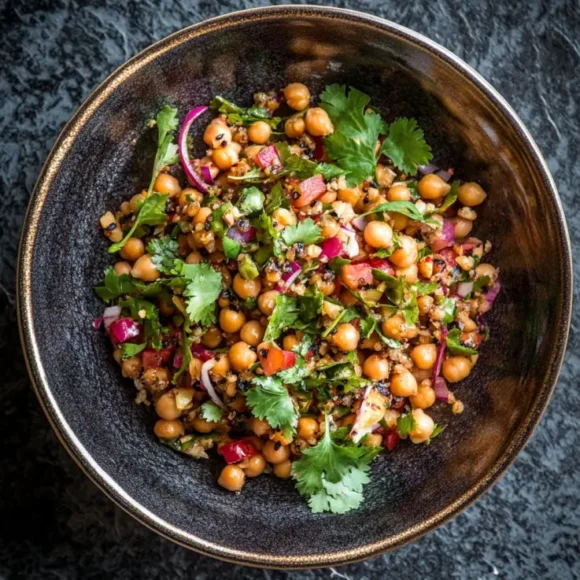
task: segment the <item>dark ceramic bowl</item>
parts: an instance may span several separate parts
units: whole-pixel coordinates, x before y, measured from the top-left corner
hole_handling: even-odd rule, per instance
[[[252,10],[220,17],[178,32],[139,54],[111,75],[88,99],[65,128],[47,160],[32,197],[22,239],[19,278],[19,310],[22,335],[30,373],[47,416],[70,454],[103,491],[141,522],[170,539],[211,556],[253,565],[290,568],[335,565],[366,558],[411,541],[456,515],[495,483],[523,447],[546,407],[557,378],[565,348],[571,307],[571,260],[565,221],[552,178],[532,138],[509,106],[481,77],[449,52],[416,33],[372,16],[331,8],[294,6]],[[267,476],[248,481],[241,496],[225,492],[216,485],[217,461],[194,461],[160,445],[152,435],[152,416],[133,404],[134,388],[122,379],[104,337],[90,326],[103,307],[91,291],[108,262],[107,244],[98,227],[99,216],[148,184],[155,145],[146,124],[165,100],[178,105],[182,113],[218,93],[242,103],[255,91],[283,86],[288,81],[306,81],[316,94],[326,83],[345,82],[369,93],[388,121],[401,115],[417,117],[441,166],[454,166],[458,177],[479,181],[490,194],[481,209],[476,234],[494,241],[493,262],[501,268],[503,290],[489,319],[492,334],[471,377],[456,389],[466,412],[453,418],[446,409],[438,410],[437,420],[451,425],[430,447],[405,445],[375,461],[363,508],[345,515],[313,515],[290,482]]]

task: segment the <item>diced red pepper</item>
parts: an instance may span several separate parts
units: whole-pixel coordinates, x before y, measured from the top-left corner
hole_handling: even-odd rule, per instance
[[[326,185],[322,176],[318,174],[301,182],[299,188],[299,197],[292,202],[295,207],[304,207],[317,199],[326,192]]]
[[[158,351],[148,348],[143,351],[142,356],[142,360],[143,366],[145,370],[152,368],[158,368],[162,365],[168,362],[171,358],[171,349],[162,349]]]
[[[266,376],[270,376],[282,370],[285,370],[293,367],[296,361],[296,354],[290,351],[282,350],[278,348],[270,347],[272,348],[258,348],[258,356],[263,369]],[[266,355],[261,354],[264,350],[268,351]]]
[[[256,454],[257,450],[252,443],[246,440],[234,440],[236,441],[231,441],[221,446],[218,450],[228,464],[237,463]]]
[[[255,158],[255,162],[260,168],[265,169],[272,166],[277,166],[282,167],[282,163],[279,156],[277,149],[274,145],[270,145],[258,153]]]
[[[396,447],[400,440],[400,437],[396,429],[390,429],[385,432],[384,437],[384,445],[390,452]]]

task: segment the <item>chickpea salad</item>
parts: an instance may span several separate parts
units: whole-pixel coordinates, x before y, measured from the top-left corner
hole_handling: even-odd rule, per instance
[[[359,89],[331,84],[316,98],[299,82],[278,90],[254,94],[252,106],[241,107],[220,96],[188,112],[179,124],[179,110],[166,104],[150,124],[159,140],[149,187],[102,216],[99,222],[117,260],[94,291],[108,306],[94,324],[109,337],[123,376],[135,382],[137,403],[153,407],[157,418],[153,432],[162,444],[197,459],[214,452],[225,462],[217,484],[235,493],[250,479],[265,473],[293,480],[313,512],[344,513],[361,505],[372,462],[381,452],[392,452],[401,441],[427,445],[446,428],[430,416],[432,406],[449,407],[448,418],[463,411],[463,404],[448,386],[467,378],[489,333],[483,318],[501,289],[496,268],[484,259],[492,245],[471,235],[477,209],[487,197],[479,183],[456,180],[452,170],[433,166],[431,149],[415,119],[398,118],[388,125]],[[195,122],[208,149],[196,157]]]

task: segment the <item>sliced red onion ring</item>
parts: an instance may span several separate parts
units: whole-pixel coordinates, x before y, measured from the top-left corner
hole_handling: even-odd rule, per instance
[[[356,239],[356,232],[345,226],[341,226],[341,229],[345,235],[349,238],[346,244],[345,250],[348,257],[353,258],[357,256],[360,252],[359,244]]]
[[[103,316],[99,316],[93,321],[92,325],[95,330],[98,330],[101,326],[103,322]]]
[[[440,374],[445,352],[446,348],[446,340],[448,333],[447,327],[441,327],[441,333],[440,340],[437,352],[436,362],[433,368],[432,379],[434,384]]]
[[[106,330],[108,330],[111,324],[115,321],[119,319],[121,314],[121,307],[117,306],[112,306],[105,309],[102,317],[104,325]]]
[[[202,165],[200,171],[203,178],[207,184],[213,186],[215,183],[213,178],[211,174],[210,168],[206,165]]]
[[[439,170],[439,167],[433,164],[426,164],[428,165],[423,165],[418,167],[418,172],[423,175],[425,175],[433,173]]]
[[[227,410],[224,404],[218,396],[214,388],[209,376],[209,372],[217,362],[213,358],[203,363],[201,370],[201,382],[208,394],[212,401],[222,409],[227,411]]]
[[[344,246],[341,240],[335,237],[324,239],[321,245],[322,251],[321,256],[324,256],[330,260],[336,257],[343,257],[346,253]]]
[[[208,110],[208,106],[200,106],[192,109],[186,116],[182,125],[178,139],[178,150],[180,159],[185,172],[188,178],[197,188],[201,193],[207,193],[208,185],[197,173],[190,159],[187,144],[187,138],[191,125],[197,118]]]
[[[449,247],[453,245],[455,240],[455,236],[453,224],[448,220],[444,219],[441,229],[441,233],[436,236],[431,242],[431,247],[434,252],[438,252],[444,248]]]
[[[365,217],[356,217],[351,222],[355,229],[359,231],[363,231],[367,225],[367,221]]]
[[[470,282],[463,282],[458,284],[457,289],[457,294],[462,298],[469,294],[473,291],[473,283],[472,281]]]
[[[119,318],[110,324],[109,328],[109,332],[111,339],[114,344],[122,344],[140,335],[142,331],[142,326],[130,318]]]
[[[350,436],[355,444],[366,434],[372,432],[379,421],[383,418],[386,408],[386,402],[384,397],[374,387],[370,386],[366,388],[362,402],[357,412],[355,421],[350,432]]]
[[[447,182],[451,179],[452,175],[449,171],[443,170],[439,170],[441,171],[438,171],[434,174],[436,175],[446,182]]]
[[[493,302],[497,297],[501,289],[501,285],[499,279],[495,281],[495,282],[491,287],[485,296],[485,300],[490,304],[494,303]]]
[[[252,241],[256,236],[257,230],[252,226],[245,230],[241,230],[236,226],[230,227],[227,233],[227,237],[242,244],[246,244]]]
[[[439,376],[433,381],[433,386],[437,400],[445,402],[449,402],[449,391],[446,382],[444,378]]]
[[[277,284],[277,289],[283,293],[287,292],[294,282],[298,277],[302,271],[302,269],[298,263],[292,262],[290,265],[291,270],[283,275],[282,278],[283,284]]]

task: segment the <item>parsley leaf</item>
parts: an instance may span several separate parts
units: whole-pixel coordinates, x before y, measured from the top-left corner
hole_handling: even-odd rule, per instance
[[[121,344],[121,356],[122,360],[126,360],[135,356],[146,349],[147,343],[137,344],[127,343]]]
[[[255,377],[253,380],[254,387],[247,392],[246,397],[246,402],[252,411],[253,415],[259,419],[265,420],[274,428],[280,428],[284,431],[293,433],[296,428],[298,420],[298,416],[291,397],[288,391],[283,385],[280,379],[275,377]]]
[[[276,128],[281,121],[281,117],[270,117],[268,109],[255,106],[244,108],[237,105],[220,96],[215,96],[210,103],[210,107],[218,112],[226,114],[230,123],[236,123],[245,125],[249,125],[257,121],[266,121],[272,128]]]
[[[281,293],[277,295],[275,308],[269,320],[264,336],[264,342],[277,340],[284,331],[291,328],[297,330],[312,330],[316,327],[322,307],[324,297],[316,288],[312,294],[306,294],[303,296],[291,296]]]
[[[309,218],[293,226],[289,226],[284,229],[281,235],[281,238],[288,247],[289,247],[296,243],[301,242],[305,244],[313,244],[322,240],[321,231],[320,226],[316,225],[311,218]]]
[[[351,87],[347,94],[346,86],[334,84],[326,87],[320,97],[321,101],[320,106],[329,114],[335,129],[334,133],[325,139],[325,146],[327,154],[346,172],[348,185],[352,187],[360,183],[375,173],[376,165],[375,149],[379,135],[386,133],[386,127],[380,116],[374,112],[365,112],[370,99],[368,95]]]
[[[152,257],[152,261],[155,265],[157,270],[167,275],[178,276],[180,258],[177,252],[179,247],[178,243],[169,236],[152,239],[147,246],[147,251]],[[177,265],[174,263],[178,261]]]
[[[440,283],[434,283],[424,282],[418,281],[420,282],[413,283],[412,286],[416,292],[418,297],[426,295],[434,292],[440,287]]]
[[[303,179],[318,174],[322,175],[324,179],[330,179],[342,175],[346,172],[336,165],[329,163],[317,163],[291,152],[289,144],[286,141],[275,144],[280,158],[285,171],[277,176],[286,175],[290,175]]]
[[[455,354],[466,355],[472,355],[477,354],[478,351],[475,349],[467,347],[462,344],[460,339],[461,335],[461,332],[459,328],[455,328],[450,330],[446,338],[446,347],[450,350]]]
[[[357,216],[359,217],[386,212],[395,212],[404,215],[413,220],[426,223],[430,225],[441,225],[438,221],[422,214],[412,202],[406,201],[396,201],[394,202],[386,202],[377,206],[371,210]]]
[[[144,283],[134,278],[127,274],[118,275],[112,267],[108,267],[105,271],[105,275],[102,283],[94,288],[95,292],[103,301],[108,302],[118,297],[139,292],[145,287]]]
[[[304,450],[300,459],[293,463],[292,472],[297,488],[301,495],[308,497],[309,506],[314,513],[329,511],[335,513],[343,513],[359,507],[363,500],[363,487],[369,480],[368,473],[371,462],[379,451],[379,447],[358,446],[339,438],[336,432],[331,434],[329,420],[327,415],[325,433],[316,446]]]
[[[187,372],[192,358],[191,347],[192,342],[191,338],[189,334],[190,331],[189,324],[185,321],[182,333],[182,349],[183,359],[180,367],[178,371],[174,374],[173,379],[174,384],[179,384],[179,380],[184,373]]]
[[[158,132],[158,147],[154,162],[152,178],[148,190],[148,196],[152,193],[155,181],[161,170],[166,166],[177,163],[178,159],[178,152],[177,147],[172,141],[174,132],[177,128],[178,124],[177,116],[178,112],[177,108],[170,107],[166,105],[160,111],[156,118],[156,124]]]
[[[223,415],[222,409],[212,401],[206,401],[200,408],[202,418],[209,422],[216,422],[220,421]]]
[[[473,288],[472,291],[473,293],[481,291],[483,287],[487,285],[491,282],[491,278],[488,276],[481,276],[476,279],[473,284]]]
[[[434,429],[430,437],[426,443],[428,444],[435,438],[444,431],[447,426],[443,424],[435,424]]]
[[[441,322],[444,326],[448,325],[450,323],[454,320],[455,316],[456,306],[456,301],[452,298],[445,298],[442,303],[441,306],[444,312],[444,316]]]
[[[281,182],[277,182],[272,188],[269,194],[269,198],[265,208],[266,214],[271,214],[277,209],[282,207],[287,209],[290,207],[290,203],[284,194],[284,191]]]
[[[210,326],[215,320],[215,309],[218,297],[221,291],[222,279],[222,275],[211,268],[211,266],[205,263],[197,264],[184,264],[182,267],[182,276],[188,281],[183,293],[188,297],[186,310],[190,323],[198,323],[204,326]]]
[[[166,202],[168,198],[168,194],[162,194],[154,193],[145,199],[141,205],[132,227],[121,241],[110,246],[109,253],[115,253],[122,249],[127,241],[133,234],[138,227],[146,225],[162,225],[166,223],[167,219],[167,215],[165,211]]]
[[[415,119],[399,118],[389,125],[388,137],[383,143],[381,149],[381,154],[387,155],[400,170],[410,175],[416,174],[418,166],[427,164],[432,158],[431,149],[425,141],[423,131],[418,127]]]
[[[397,428],[399,435],[403,437],[408,437],[409,433],[413,431],[417,428],[417,424],[411,412],[409,412],[402,416],[397,419]]]
[[[446,211],[449,207],[455,203],[458,197],[458,191],[460,183],[459,181],[452,181],[451,188],[445,197],[444,197],[442,205],[436,209],[437,213],[442,213]]]

